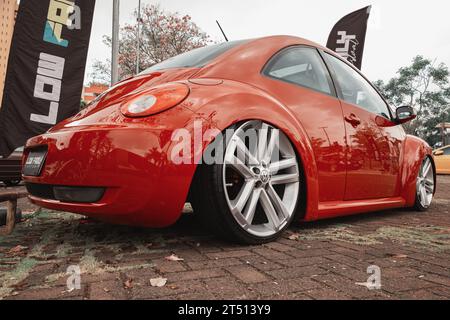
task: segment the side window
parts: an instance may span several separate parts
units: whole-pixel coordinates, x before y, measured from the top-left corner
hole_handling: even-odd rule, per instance
[[[450,155],[450,147],[443,150],[444,151],[444,155],[448,155],[446,156]]]
[[[305,47],[292,47],[277,54],[269,63],[265,69],[264,74],[273,78],[298,85],[304,87],[316,90],[330,95],[334,94],[330,84],[330,77],[323,61],[316,49]]]
[[[387,105],[376,90],[372,86],[369,82],[356,71],[354,69],[330,54],[325,54],[327,62],[329,63],[334,70],[336,79],[342,91],[344,101],[362,107],[368,111],[385,117],[389,119],[391,118],[389,110]]]

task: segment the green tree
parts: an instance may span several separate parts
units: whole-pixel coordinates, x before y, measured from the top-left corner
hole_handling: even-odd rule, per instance
[[[210,37],[205,33],[194,23],[189,15],[181,15],[177,13],[166,12],[158,5],[145,5],[142,9],[141,15],[140,32],[140,69],[141,71],[155,64],[182,53],[201,47],[205,46],[211,42]],[[138,14],[136,10],[133,14],[137,21],[133,24],[126,24],[120,31],[119,54],[119,71],[121,79],[134,75],[136,72],[138,27],[137,20]],[[92,66],[93,71],[90,75],[92,80],[100,82],[110,81],[110,60],[102,61],[96,60]],[[104,36],[104,43],[111,48],[111,37]]]
[[[405,128],[408,133],[421,137],[425,140],[432,146],[436,144],[441,139],[439,131],[436,127],[439,123],[446,122],[450,122],[450,73],[448,68],[444,63],[436,64],[436,62],[419,55],[414,58],[411,65],[399,69],[397,76],[391,79],[386,83],[380,80],[374,83],[393,106],[411,105],[416,111],[418,116],[416,120],[406,125]]]

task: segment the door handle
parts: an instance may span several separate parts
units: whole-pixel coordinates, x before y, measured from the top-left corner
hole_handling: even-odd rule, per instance
[[[349,123],[355,128],[361,124],[361,120],[354,114],[350,114],[350,115],[345,117],[345,121]]]

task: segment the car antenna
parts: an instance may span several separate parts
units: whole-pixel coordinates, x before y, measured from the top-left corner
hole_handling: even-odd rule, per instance
[[[227,42],[229,42],[229,40],[226,35],[221,26],[218,20],[216,20],[216,22],[226,41]]]

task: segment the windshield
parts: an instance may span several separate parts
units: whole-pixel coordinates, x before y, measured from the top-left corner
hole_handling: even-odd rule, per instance
[[[181,68],[202,67],[204,66],[227,51],[247,41],[248,40],[237,41],[227,42],[215,45],[199,48],[179,55],[171,58],[155,65],[145,70],[140,74],[145,74],[166,69],[177,68]]]

